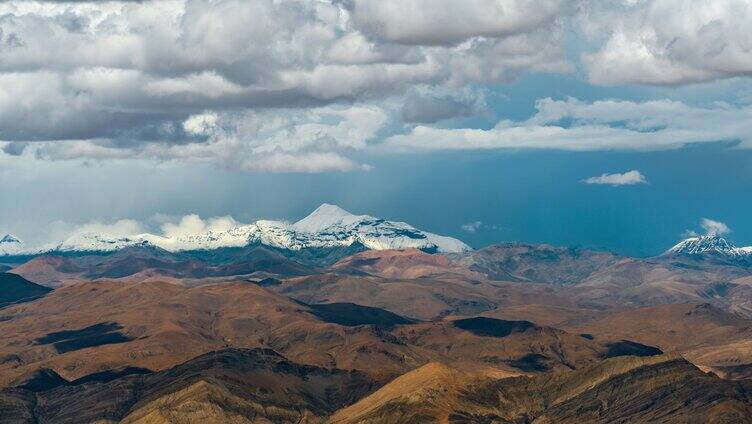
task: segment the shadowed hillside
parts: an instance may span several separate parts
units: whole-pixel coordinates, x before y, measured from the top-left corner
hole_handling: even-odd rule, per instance
[[[43,296],[50,292],[51,289],[31,282],[20,276],[13,273],[0,272],[0,308],[15,303],[27,302]]]
[[[196,287],[187,287],[164,282],[126,283],[119,281],[103,281],[60,288],[41,299],[3,309],[0,313],[0,333],[8,335],[0,340],[0,386],[22,375],[43,368],[52,369],[70,381],[103,370],[133,367],[161,370],[207,352],[230,346],[248,348],[270,348],[297,362],[348,369],[358,369],[388,379],[432,361],[452,363],[471,361],[500,369],[544,372],[549,370],[578,368],[599,360],[613,350],[609,344],[619,340],[591,339],[547,326],[482,317],[420,321],[380,308],[348,303],[306,304],[281,295],[251,282],[221,283]]]
[[[203,422],[218,423],[227,422],[257,422],[262,419],[277,422],[299,422],[303,419],[327,416],[342,407],[352,403],[372,390],[375,384],[363,373],[301,365],[289,361],[271,350],[261,349],[228,349],[206,354],[164,371],[155,373],[132,373],[108,378],[85,378],[70,382],[48,371],[45,381],[37,374],[32,382],[22,382],[17,388],[0,390],[0,408],[3,423],[53,422],[58,423],[77,423],[103,420],[137,423],[194,422],[199,416]]]

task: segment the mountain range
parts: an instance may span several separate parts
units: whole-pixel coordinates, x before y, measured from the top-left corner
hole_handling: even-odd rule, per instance
[[[354,215],[334,205],[323,204],[306,217],[292,224],[280,221],[264,220],[222,231],[211,231],[204,233],[165,237],[152,234],[141,234],[124,237],[117,237],[100,233],[85,233],[77,234],[62,242],[38,248],[27,248],[15,237],[7,234],[0,242],[0,255],[34,255],[73,252],[110,252],[136,246],[155,246],[170,252],[215,250],[225,248],[240,248],[256,244],[282,249],[297,251],[314,248],[331,248],[358,245],[375,250],[417,248],[425,251],[445,253],[471,250],[468,246],[459,240],[419,230],[405,223],[389,221],[365,215]]]
[[[297,252],[319,249],[347,249],[342,252],[352,253],[362,250],[418,249],[430,253],[465,253],[474,250],[460,240],[419,230],[403,222],[390,221],[366,215],[354,215],[335,205],[323,204],[307,216],[296,223],[268,220],[261,220],[226,230],[166,237],[148,233],[119,237],[103,233],[77,233],[63,241],[39,247],[27,247],[21,240],[9,234],[0,239],[0,258],[27,257],[55,254],[74,254],[108,253],[135,247],[155,247],[172,253],[185,252],[207,252],[226,249],[237,249],[252,246],[264,246],[275,249]],[[752,265],[752,246],[738,248],[719,235],[690,236],[666,251],[661,256],[682,256],[726,260]],[[521,249],[525,249],[526,244],[518,243]],[[585,249],[574,249],[583,252],[592,252]]]
[[[50,422],[161,423],[202,421],[208,423],[394,423],[701,422],[742,423],[752,412],[752,266],[749,248],[737,248],[719,235],[692,236],[657,257],[639,258],[580,248],[521,243],[501,243],[474,250],[458,240],[427,233],[402,223],[349,214],[336,206],[324,205],[296,224],[267,220],[225,231],[170,238],[145,234],[119,238],[99,234],[78,236],[43,250],[28,250],[14,237],[3,237],[4,253],[0,261],[0,400],[0,421],[15,423]]]

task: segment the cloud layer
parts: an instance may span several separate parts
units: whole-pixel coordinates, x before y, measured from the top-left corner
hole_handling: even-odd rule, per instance
[[[86,160],[137,159],[211,164],[219,167],[264,172],[309,172],[363,170],[370,166],[355,159],[354,153],[375,146],[406,150],[509,148],[556,148],[575,150],[672,148],[699,141],[731,140],[749,143],[750,109],[744,106],[714,105],[694,106],[672,101],[634,102],[615,100],[591,102],[541,99],[536,116],[526,121],[501,120],[492,129],[454,128],[459,120],[485,112],[484,88],[530,73],[574,73],[580,68],[591,83],[606,85],[631,84],[676,85],[752,75],[752,37],[746,27],[752,16],[752,4],[739,0],[641,0],[465,0],[316,0],[164,0],[160,1],[29,1],[0,3],[0,153],[15,157],[26,155],[43,160]]]
[[[125,158],[210,162],[219,166],[262,171],[306,171],[366,169],[345,156],[350,149],[360,149],[386,122],[381,104],[418,86],[433,87],[508,80],[518,73],[533,70],[565,71],[570,68],[563,55],[561,17],[570,13],[571,1],[554,0],[530,10],[530,0],[513,0],[503,10],[490,0],[475,0],[462,5],[447,1],[447,8],[437,8],[433,2],[393,2],[273,0],[169,0],[136,2],[4,2],[0,7],[0,138],[9,143],[2,147],[6,154],[19,155],[29,146],[24,142],[41,142],[34,155],[44,159]],[[447,110],[465,103],[439,98],[435,101],[420,99],[407,104],[405,119],[430,122],[466,112]],[[215,123],[198,131],[192,126],[198,116],[214,116]],[[412,24],[409,31],[400,30],[405,22]],[[459,12],[463,22],[453,20]]]
[[[40,247],[65,240],[78,235],[89,233],[98,233],[116,237],[127,237],[147,233],[170,237],[205,233],[211,231],[225,231],[243,225],[231,216],[225,216],[202,218],[196,213],[182,216],[173,216],[157,215],[142,221],[130,219],[121,219],[109,222],[97,220],[83,223],[75,223],[58,220],[52,222],[40,231],[39,227],[26,230],[29,232],[14,233],[13,235],[22,239],[30,247]]]
[[[658,150],[678,148],[691,143],[724,141],[737,142],[744,147],[752,147],[752,107],[717,104],[705,107],[690,106],[679,101],[665,100],[638,102],[619,100],[607,100],[584,102],[577,99],[557,100],[548,98],[537,101],[537,113],[526,121],[501,120],[492,129],[452,128],[418,125],[408,133],[391,136],[385,141],[389,146],[409,151],[424,150],[515,149],[525,148],[538,149],[554,149],[574,151],[622,150]]]

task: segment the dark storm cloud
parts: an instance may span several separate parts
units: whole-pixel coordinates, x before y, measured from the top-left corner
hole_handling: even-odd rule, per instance
[[[495,0],[464,0],[460,2],[452,0],[382,0],[378,1],[364,0],[351,0],[348,4],[353,13],[354,21],[364,32],[373,38],[384,41],[413,45],[453,45],[477,36],[496,38],[527,32],[550,25],[559,19],[573,12],[577,2],[570,0],[513,0],[502,2]]]
[[[468,116],[477,112],[476,100],[467,98],[456,98],[448,95],[426,94],[415,94],[407,97],[401,111],[402,120],[409,123],[432,123],[451,118]]]
[[[87,28],[89,24],[89,20],[87,17],[79,15],[69,12],[65,12],[55,18],[58,24],[66,29],[70,32],[79,33],[83,31]]]
[[[25,142],[11,142],[2,147],[2,151],[7,154],[11,156],[20,156],[24,151],[29,144]]]

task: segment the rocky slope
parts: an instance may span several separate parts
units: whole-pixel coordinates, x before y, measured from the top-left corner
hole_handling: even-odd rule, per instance
[[[752,411],[751,384],[725,381],[704,373],[678,356],[656,356],[644,358],[629,357],[610,359],[592,367],[551,376],[529,377],[525,376],[500,378],[474,371],[458,370],[439,364],[430,364],[397,379],[355,404],[338,412],[329,420],[333,423],[405,423],[446,422],[459,423],[482,422],[515,423],[519,422],[554,423],[657,423],[717,422],[722,423],[745,422]]]
[[[268,349],[225,349],[205,354],[160,372],[133,369],[120,372],[100,373],[75,380],[66,380],[48,369],[19,380],[15,387],[0,389],[0,413],[6,423],[53,422],[57,423],[106,422],[165,424],[178,422],[235,423],[284,422],[309,423],[456,423],[485,422],[512,423],[525,422],[548,423],[695,423],[744,423],[752,412],[752,383],[728,381],[703,372],[678,356],[672,355],[618,357],[572,371],[541,375],[527,375],[483,367],[431,362],[401,376],[382,386],[364,373],[297,364]]]
[[[296,276],[309,274],[316,271],[316,267],[308,267],[274,249],[257,245],[235,249],[232,253],[224,252],[224,257],[218,261],[204,255],[167,252],[154,246],[136,246],[126,247],[115,252],[81,255],[62,254],[39,256],[15,267],[14,272],[40,284],[52,287],[58,287],[76,283],[81,281],[103,279],[121,279],[126,277],[141,276],[145,278],[152,275],[182,279],[254,275]],[[218,255],[222,252],[212,252]]]
[[[0,391],[0,411],[4,423],[52,422],[59,423],[103,422],[143,423],[204,422],[208,423],[305,422],[327,416],[342,407],[352,403],[372,390],[376,384],[363,373],[295,364],[269,349],[225,349],[208,353],[161,372],[103,376],[70,381],[60,378],[48,379],[48,385],[34,387],[27,382],[20,382],[19,387]]]
[[[51,369],[70,380],[103,370],[133,367],[161,370],[201,354],[228,346],[272,348],[294,361],[316,365],[360,370],[383,377],[394,376],[431,361],[456,362],[471,361],[500,369],[540,372],[580,367],[614,354],[613,340],[594,339],[521,320],[507,320],[479,317],[451,317],[424,322],[377,307],[366,307],[350,302],[299,302],[250,282],[220,283],[191,288],[164,282],[129,283],[101,281],[60,288],[35,301],[0,309],[0,333],[5,335],[0,341],[0,387],[22,375],[46,368]]]
[[[544,244],[536,245],[521,243],[502,243],[467,253],[450,256],[457,262],[471,270],[485,275],[492,279],[506,281],[520,281],[566,285],[579,283],[596,271],[619,262],[623,257],[607,252],[594,251],[585,249],[557,247]]]

